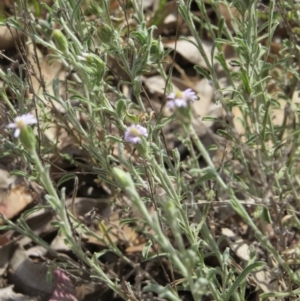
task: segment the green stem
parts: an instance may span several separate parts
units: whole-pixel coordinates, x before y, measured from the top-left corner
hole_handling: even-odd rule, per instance
[[[232,189],[225,184],[225,183],[217,172],[211,159],[206,149],[198,137],[193,127],[191,125],[190,129],[191,133],[191,138],[193,141],[208,165],[212,170],[216,177],[218,183],[228,194],[230,199],[230,203],[232,207],[244,220],[252,229],[262,245],[272,254],[277,261],[285,270],[288,274],[290,278],[294,281],[299,284],[300,280],[295,273],[291,270],[289,266],[266,238],[257,227],[243,206],[236,197]]]

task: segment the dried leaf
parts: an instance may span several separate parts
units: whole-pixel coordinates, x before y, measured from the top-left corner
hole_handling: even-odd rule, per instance
[[[0,205],[0,213],[4,215],[6,218],[10,219],[14,217],[20,213],[30,204],[35,201],[38,197],[38,193],[34,190],[27,184],[23,182],[24,183],[16,184],[15,186],[8,190],[6,194],[2,197]],[[0,224],[3,224],[3,220],[0,220]]]
[[[205,68],[207,67],[205,61],[199,51],[199,49],[192,43],[196,43],[196,41],[194,37],[190,36],[186,38],[190,41],[185,40],[181,40],[177,41],[177,45],[174,40],[173,42],[168,42],[164,44],[165,46],[174,49],[176,44],[176,51],[189,62],[200,66]],[[212,42],[208,41],[202,41],[202,45],[204,49],[205,53],[208,58],[209,62],[211,63],[210,57],[211,57],[212,46]]]

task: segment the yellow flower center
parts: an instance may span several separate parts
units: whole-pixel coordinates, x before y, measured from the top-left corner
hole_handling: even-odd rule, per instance
[[[175,97],[178,98],[182,98],[182,92],[179,90],[178,89],[175,93]]]
[[[23,119],[20,119],[16,121],[16,124],[19,129],[23,129],[26,125],[26,124]]]
[[[130,135],[134,136],[137,137],[135,136],[140,136],[140,133],[138,129],[133,127],[133,128],[130,129]]]

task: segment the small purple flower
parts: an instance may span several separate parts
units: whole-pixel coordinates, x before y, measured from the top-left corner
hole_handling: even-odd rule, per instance
[[[198,99],[198,98],[195,92],[191,89],[187,89],[183,91],[177,90],[174,94],[174,92],[169,94],[167,97],[168,100],[167,105],[170,109],[174,109],[174,107],[180,108],[183,107],[187,107],[188,104],[192,103],[196,100]]]
[[[125,132],[124,139],[127,142],[134,144],[140,143],[142,142],[141,137],[141,136],[148,137],[148,133],[146,128],[138,124],[136,125],[134,124],[129,127],[128,126]]]
[[[28,113],[17,117],[14,119],[14,123],[10,123],[6,126],[9,128],[15,128],[14,136],[15,138],[19,137],[21,130],[27,126],[28,125],[29,125],[37,123],[37,119],[30,113]]]

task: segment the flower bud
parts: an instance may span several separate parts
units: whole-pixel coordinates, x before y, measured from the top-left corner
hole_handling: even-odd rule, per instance
[[[79,56],[77,56],[78,59],[86,63],[88,67],[90,67],[91,68],[85,70],[90,74],[94,74],[97,78],[99,82],[100,81],[102,80],[106,70],[105,62],[98,56],[94,54],[90,53],[83,53]]]
[[[129,173],[126,172],[119,168],[115,167],[113,169],[113,176],[118,184],[120,188],[125,189],[135,189],[133,181]]]
[[[103,11],[97,2],[93,1],[92,0],[89,4],[89,6],[87,6],[86,11],[88,13],[94,15],[98,17],[100,17],[103,12]]]
[[[55,29],[52,35],[56,45],[59,50],[63,52],[68,52],[68,42],[66,38],[61,31],[62,30]]]
[[[114,32],[109,25],[102,23],[101,22],[98,30],[98,34],[101,41],[106,44],[109,44],[114,37]]]
[[[151,58],[154,63],[156,63],[163,59],[164,55],[164,48],[162,42],[159,40],[155,40],[151,42],[150,52]]]

